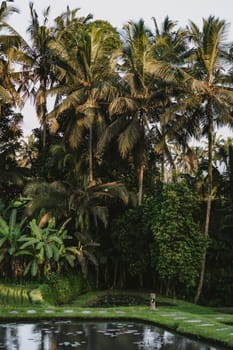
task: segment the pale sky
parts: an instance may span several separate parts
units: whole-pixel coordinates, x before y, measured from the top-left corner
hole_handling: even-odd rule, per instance
[[[121,28],[123,24],[129,20],[136,20],[143,18],[148,25],[152,24],[151,17],[155,17],[160,23],[167,15],[173,20],[178,21],[180,26],[186,25],[190,19],[200,25],[202,19],[212,15],[224,19],[230,23],[233,19],[233,0],[194,0],[192,1],[186,0],[117,0],[113,1],[109,0],[68,0],[64,1],[60,0],[33,0],[34,6],[38,13],[41,14],[43,9],[50,5],[51,9],[51,19],[52,19],[66,10],[67,4],[71,9],[80,8],[80,15],[86,15],[91,12],[95,19],[103,19],[107,20],[116,27]],[[14,23],[15,27],[19,28],[21,32],[27,27],[29,19],[29,1],[23,0],[15,0],[13,4],[21,10],[21,15],[14,15]],[[230,32],[233,34],[233,27]]]
[[[41,15],[43,10],[49,6],[51,7],[50,14],[51,24],[53,24],[53,19],[66,10],[67,4],[71,9],[80,8],[79,15],[82,16],[92,13],[95,19],[99,19],[108,20],[111,24],[119,29],[128,21],[132,20],[136,21],[143,18],[148,26],[152,26],[152,22],[151,18],[155,17],[158,23],[161,23],[168,14],[170,20],[178,21],[178,26],[182,27],[187,25],[189,20],[191,20],[200,26],[203,18],[207,18],[210,14],[223,19],[230,24],[228,40],[233,41],[233,14],[233,0],[143,0],[65,0],[33,0],[34,6],[39,16]],[[30,18],[29,9],[29,1],[25,0],[15,0],[12,4],[20,10],[20,14],[14,14],[11,18],[10,23],[25,37],[26,28],[28,27]],[[24,128],[27,134],[31,128],[35,126],[35,114],[30,106],[24,109],[25,117]]]

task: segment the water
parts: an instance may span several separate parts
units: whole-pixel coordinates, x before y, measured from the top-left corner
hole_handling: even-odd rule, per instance
[[[69,349],[92,350],[186,350],[223,350],[224,347],[216,347],[204,344],[170,332],[152,325],[124,322],[83,322],[70,320],[68,321],[49,321],[29,323],[18,323],[0,324],[0,349],[9,350],[65,350]]]

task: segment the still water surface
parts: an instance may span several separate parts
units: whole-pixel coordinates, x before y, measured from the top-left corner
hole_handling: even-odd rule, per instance
[[[0,349],[11,350],[60,350],[67,349],[94,350],[188,350],[222,350],[225,348],[210,346],[167,331],[156,326],[136,323],[116,322],[80,322],[72,320],[68,321],[49,321],[30,323],[18,323],[0,324]]]

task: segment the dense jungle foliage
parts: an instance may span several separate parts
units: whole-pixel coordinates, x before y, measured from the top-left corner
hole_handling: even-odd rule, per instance
[[[222,138],[217,130],[227,126],[230,134],[233,124],[233,44],[226,39],[227,26],[225,21],[211,16],[204,20],[201,28],[190,21],[186,28],[178,28],[176,22],[166,17],[160,26],[154,18],[149,29],[142,19],[135,23],[130,21],[119,31],[106,21],[94,20],[91,15],[79,18],[79,10],[68,8],[49,25],[49,7],[44,11],[41,23],[33,3],[29,3],[31,16],[27,32],[28,42],[9,25],[8,18],[18,9],[3,0],[0,9],[0,192],[0,278],[2,283],[13,281],[23,284],[36,281],[65,287],[61,280],[65,276],[82,276],[86,288],[140,288],[204,303],[232,305],[233,271],[233,138]],[[33,101],[41,128],[35,128],[29,137],[24,135],[22,124],[25,116],[18,111],[29,101]]]

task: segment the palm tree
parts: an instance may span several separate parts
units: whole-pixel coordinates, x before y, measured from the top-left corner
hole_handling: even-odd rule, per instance
[[[53,69],[52,71],[53,62],[49,46],[49,42],[53,39],[53,32],[52,28],[48,27],[48,23],[50,7],[44,10],[43,15],[43,23],[40,25],[37,13],[32,2],[29,3],[31,18],[31,22],[27,30],[31,42],[29,43],[22,39],[22,46],[24,53],[21,57],[22,63],[24,67],[23,70],[23,78],[20,89],[24,94],[24,98],[33,97],[36,108],[37,117],[41,125],[41,135],[43,148],[45,147],[46,141],[46,125],[47,103],[47,99],[46,90],[52,86],[54,80]]]
[[[203,107],[203,113],[201,117],[203,134],[207,134],[208,142],[208,192],[206,216],[205,222],[204,235],[208,237],[211,210],[213,175],[213,140],[215,127],[226,125],[228,123],[233,124],[233,119],[230,113],[233,105],[233,94],[227,74],[227,58],[226,54],[227,50],[227,46],[224,41],[227,28],[225,21],[210,16],[207,20],[203,20],[203,27],[201,32],[193,22],[190,23],[190,38],[194,44],[195,52],[193,59],[190,73],[200,86],[196,91],[199,102]],[[206,253],[205,251],[203,258],[199,284],[195,298],[195,302],[198,302],[202,288],[204,279]]]
[[[152,112],[154,104],[152,91],[154,82],[152,78],[148,73],[149,67],[153,60],[151,49],[151,41],[152,35],[142,19],[137,23],[129,22],[124,26],[124,41],[122,49],[119,52],[116,60],[117,64],[116,67],[122,77],[122,79],[117,96],[110,102],[109,109],[109,113],[112,121],[106,130],[99,144],[99,149],[103,150],[106,144],[111,141],[114,137],[118,137],[119,145],[119,150],[123,159],[134,150],[136,155],[138,167],[138,204],[142,205],[144,171],[146,163],[145,148],[147,134],[152,130],[150,125]]]
[[[187,38],[187,29],[180,28],[176,29],[177,23],[176,21],[172,21],[167,15],[161,25],[160,29],[155,18],[153,18],[154,28],[155,26],[155,32],[153,42],[153,54],[156,60],[160,60],[164,62],[168,62],[179,65],[183,64],[184,60],[188,53]]]
[[[55,88],[51,89],[49,93],[56,95],[58,102],[54,110],[47,115],[47,119],[52,121],[52,128],[59,120],[63,116],[65,120],[65,137],[73,148],[78,147],[81,141],[85,136],[89,143],[89,184],[95,184],[93,170],[93,147],[94,125],[96,131],[102,128],[104,121],[104,107],[108,99],[111,92],[111,76],[113,75],[110,63],[111,54],[119,42],[118,36],[114,28],[106,22],[97,21],[83,26],[77,26],[79,20],[76,20],[76,29],[65,34],[63,29],[60,36],[59,31],[57,38],[50,46],[57,55],[57,78],[59,82]]]
[[[20,12],[14,7],[6,5],[6,1],[2,1],[0,9],[0,29],[1,33],[0,38],[0,52],[1,56],[0,61],[0,101],[0,112],[5,103],[9,106],[16,106],[21,104],[21,100],[17,91],[17,87],[18,75],[14,71],[12,66],[12,62],[17,62],[17,54],[19,51],[20,41],[20,37],[13,28],[7,23],[7,19],[14,13]]]
[[[188,144],[188,135],[185,135],[184,130],[173,130],[170,124],[167,124],[166,118],[162,117],[165,113],[173,104],[180,92],[176,80],[169,81],[161,79],[158,76],[155,95],[160,102],[157,112],[159,115],[158,121],[155,127],[155,136],[156,138],[155,151],[161,154],[161,177],[162,181],[166,181],[168,171],[165,175],[166,168],[165,166],[167,162],[175,173],[177,169],[177,165],[174,159],[173,149],[179,150],[179,154],[182,149],[187,151],[184,156],[187,160],[191,160],[189,156],[192,153]],[[152,67],[153,71],[154,66],[160,62],[180,67],[184,66],[185,62],[185,58],[189,55],[189,51],[187,39],[187,29],[177,28],[176,29],[177,23],[166,16],[160,27],[154,17],[153,19],[155,30],[153,41],[153,56],[155,61]]]

